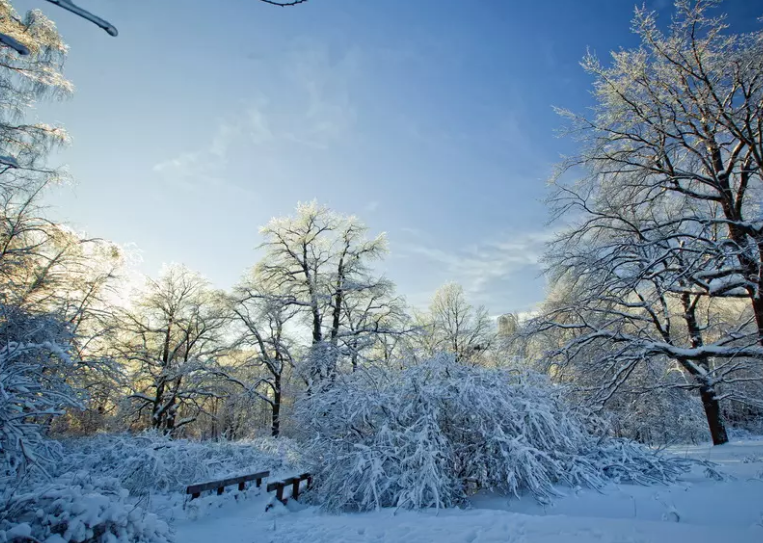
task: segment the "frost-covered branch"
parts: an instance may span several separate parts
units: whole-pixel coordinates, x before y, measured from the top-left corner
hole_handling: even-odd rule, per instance
[[[309,0],[285,0],[281,1],[277,0],[258,0],[264,3],[281,7],[285,7],[294,6],[300,4],[305,3]]]
[[[118,33],[117,29],[110,23],[73,3],[71,0],[45,0],[79,16],[93,23],[104,30],[110,35],[116,37]]]

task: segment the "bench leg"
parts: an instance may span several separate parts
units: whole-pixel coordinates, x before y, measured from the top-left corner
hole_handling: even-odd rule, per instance
[[[299,494],[299,490],[300,482],[299,478],[292,483],[292,499],[297,500],[298,500]]]
[[[245,489],[245,482],[240,482],[238,485],[238,490],[240,491],[244,491]]]
[[[196,492],[192,494],[191,499],[192,500],[200,497],[200,492]]]
[[[217,495],[222,495],[224,492],[224,487],[220,486],[222,487],[218,487],[217,491]]]
[[[279,486],[277,490],[276,497],[279,501],[285,504],[286,502],[283,495],[284,490],[284,486],[282,485],[283,486]]]

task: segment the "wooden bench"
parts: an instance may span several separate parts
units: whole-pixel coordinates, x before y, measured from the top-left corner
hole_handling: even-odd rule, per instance
[[[266,478],[270,475],[269,470],[257,473],[236,477],[229,478],[200,484],[189,485],[186,490],[186,494],[191,494],[191,500],[200,497],[202,491],[217,489],[217,495],[223,495],[225,487],[238,484],[238,490],[243,491],[248,481],[255,481],[257,488],[261,486],[262,480]]]
[[[312,475],[309,473],[304,473],[298,476],[288,478],[281,481],[276,481],[268,484],[266,488],[267,492],[276,491],[276,498],[285,504],[289,498],[284,496],[284,489],[291,486],[291,493],[290,497],[295,500],[298,500],[300,489],[300,485],[302,481],[307,481],[307,490],[312,486]]]

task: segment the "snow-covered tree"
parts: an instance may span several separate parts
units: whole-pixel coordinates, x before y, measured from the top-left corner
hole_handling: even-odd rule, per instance
[[[29,183],[31,178],[37,178],[53,172],[32,172],[32,168],[38,170],[42,169],[40,162],[46,151],[65,142],[67,137],[62,129],[47,124],[25,122],[24,113],[40,99],[63,97],[72,91],[71,83],[64,78],[61,72],[67,49],[53,23],[38,11],[28,13],[24,19],[19,19],[10,2],[6,0],[0,0],[0,33],[10,37],[29,51],[29,55],[21,56],[11,48],[0,46],[0,85],[3,89],[0,99],[0,162],[3,166],[3,179],[1,185],[6,188],[11,183],[25,185]]]
[[[411,333],[412,329],[403,298],[395,297],[393,284],[387,281],[381,281],[371,288],[357,292],[352,296],[344,298],[342,316],[344,322],[338,338],[341,350],[349,360],[351,371],[357,371],[363,363],[380,362],[387,364],[398,354],[395,347],[399,345],[401,338]]]
[[[132,307],[116,311],[113,344],[114,354],[127,369],[129,386],[133,389],[129,399],[133,402],[138,420],[146,415],[152,427],[170,433],[194,421],[206,411],[205,405],[208,400],[222,396],[216,381],[221,373],[218,357],[225,348],[222,336],[226,318],[222,295],[212,290],[203,278],[181,266],[171,266],[165,269],[158,280],[148,280],[145,289],[138,293]]]
[[[30,21],[42,16],[38,10],[30,12],[24,20],[20,19],[13,10],[11,4],[8,0],[3,0],[1,9],[5,12],[0,24],[0,49],[7,49],[20,56],[32,56],[36,54],[36,43],[27,36],[24,31]],[[106,21],[75,4],[70,0],[45,0],[48,2],[77,15],[95,24],[114,37],[118,35],[117,29]],[[55,28],[52,22],[43,18],[54,34]]]
[[[21,308],[0,304],[0,401],[0,479],[21,476],[31,467],[43,469],[55,458],[56,446],[45,437],[45,425],[54,416],[61,415],[64,409],[79,406],[79,397],[66,381],[76,369],[70,354],[72,337],[65,323],[54,315],[30,315]]]
[[[310,329],[312,345],[327,343],[325,347],[314,347],[312,356],[307,358],[315,363],[314,369],[307,371],[307,378],[312,384],[330,377],[336,372],[342,334],[347,327],[348,307],[352,307],[359,298],[366,298],[369,292],[378,292],[386,288],[386,281],[374,275],[370,265],[386,253],[386,241],[383,234],[371,240],[367,238],[367,228],[354,217],[343,216],[313,202],[298,205],[296,216],[274,219],[260,231],[264,237],[265,255],[257,267],[258,273],[271,289],[290,304],[301,309]]]
[[[87,239],[68,228],[44,217],[39,204],[42,194],[58,177],[56,172],[45,168],[44,161],[47,152],[66,141],[66,134],[59,128],[39,123],[26,123],[25,114],[40,99],[66,95],[72,87],[61,74],[66,48],[52,23],[38,12],[30,12],[23,21],[17,17],[10,3],[3,0],[0,4],[0,32],[22,45],[29,54],[22,56],[8,47],[0,47],[0,85],[4,89],[0,101],[0,332],[1,372],[3,395],[3,470],[7,474],[31,464],[43,466],[53,448],[47,438],[52,420],[68,409],[80,409],[88,399],[86,392],[112,380],[114,367],[93,350],[93,341],[102,334],[105,298],[121,261],[121,251],[115,245],[99,240]]]
[[[566,204],[573,202],[590,212],[582,223],[564,232],[554,244],[548,257],[556,290],[564,290],[564,296],[549,304],[533,323],[532,332],[544,334],[557,329],[558,346],[548,356],[556,363],[555,372],[559,378],[572,367],[577,379],[584,376],[592,400],[602,406],[625,389],[637,389],[643,393],[670,386],[697,390],[702,400],[713,439],[718,444],[727,440],[721,413],[720,400],[735,397],[756,403],[755,394],[749,395],[735,385],[756,380],[763,385],[760,362],[761,353],[754,327],[743,308],[728,297],[715,297],[689,279],[693,275],[711,276],[722,268],[701,249],[695,250],[698,237],[702,245],[713,237],[713,232],[698,232],[685,224],[686,211],[681,205],[671,208],[631,200],[622,190],[612,194],[599,190],[597,199],[571,198],[575,191],[567,186],[563,192]],[[668,360],[686,373],[688,381],[664,379]],[[642,365],[654,365],[656,371],[643,371]],[[635,381],[649,375],[652,381]]]
[[[243,388],[268,404],[271,409],[271,435],[276,437],[280,434],[283,393],[283,382],[286,372],[295,364],[294,343],[286,328],[297,314],[299,308],[282,297],[269,291],[254,271],[234,289],[231,302],[233,315],[241,331],[235,344],[239,349],[244,348],[248,349],[245,361],[236,367],[239,372],[245,367],[260,367],[265,369],[266,374],[251,384],[236,378]]]
[[[30,55],[32,51],[24,37],[19,35],[19,26],[24,23],[14,14],[13,18],[3,18],[0,28],[0,46],[10,49],[21,55]],[[118,31],[114,25],[69,0],[44,0],[91,22],[102,29],[112,36],[118,36]],[[309,0],[259,0],[259,1],[273,6],[288,7],[305,3]],[[9,0],[2,0],[2,1],[10,6]]]
[[[20,309],[27,315],[46,315],[53,316],[68,327],[69,339],[66,350],[70,352],[73,366],[78,370],[69,373],[70,384],[76,388],[88,390],[90,394],[85,401],[89,407],[105,409],[113,405],[114,383],[118,372],[111,361],[104,356],[102,339],[109,326],[107,317],[111,294],[122,265],[122,250],[114,244],[101,240],[84,238],[69,228],[45,219],[38,203],[45,186],[20,186],[14,182],[0,188],[0,299],[2,306]],[[71,410],[69,414],[84,421],[89,415],[75,415],[79,410]],[[0,174],[0,180],[8,174]]]
[[[462,286],[456,283],[448,283],[438,289],[434,295],[427,312],[418,315],[419,333],[411,339],[423,350],[425,356],[430,357],[439,352],[453,353],[457,362],[468,363],[477,363],[490,348],[495,339],[496,329],[484,306],[474,307],[467,300]]]
[[[678,387],[699,391],[714,443],[724,443],[727,438],[721,414],[721,401],[738,395],[740,400],[759,403],[759,394],[749,394],[740,383],[762,382],[763,307],[760,296],[763,239],[758,219],[761,184],[761,87],[763,32],[742,36],[727,35],[723,19],[707,15],[716,1],[676,1],[677,15],[666,36],[658,30],[653,13],[638,9],[633,26],[643,42],[637,50],[614,52],[612,65],[607,67],[591,54],[583,65],[595,78],[596,113],[589,119],[562,112],[573,119],[573,131],[583,138],[583,153],[567,161],[559,173],[584,171],[583,179],[571,184],[560,174],[553,202],[556,214],[577,218],[553,246],[549,260],[557,290],[566,289],[565,295],[536,320],[535,332],[559,331],[554,370],[559,377],[569,370],[587,383],[594,402],[602,406],[626,390],[641,391],[642,397],[663,387]],[[661,369],[672,366],[682,369],[687,381],[669,379]],[[737,299],[746,299],[751,311],[739,310]]]
[[[586,56],[583,67],[595,78],[594,89],[597,105],[592,116],[584,117],[563,111],[572,121],[571,131],[582,139],[583,153],[568,160],[560,173],[572,170],[586,172],[583,181],[593,202],[603,186],[609,195],[623,190],[632,202],[651,202],[659,208],[663,201],[680,197],[686,216],[678,218],[682,232],[687,228],[697,233],[717,232],[710,240],[696,234],[692,251],[702,251],[718,260],[711,274],[704,268],[687,269],[686,280],[714,296],[746,296],[754,315],[759,343],[763,344],[763,225],[760,219],[760,196],[763,189],[763,132],[760,128],[763,116],[763,31],[737,35],[729,33],[724,18],[709,15],[719,2],[713,0],[677,0],[676,13],[667,35],[659,30],[654,13],[639,8],[632,24],[642,43],[639,48],[613,53],[611,65],[606,65],[593,55]]]

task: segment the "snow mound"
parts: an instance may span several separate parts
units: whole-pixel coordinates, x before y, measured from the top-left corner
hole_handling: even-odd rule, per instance
[[[100,543],[168,543],[173,540],[168,525],[155,515],[128,501],[129,493],[113,478],[93,476],[83,471],[67,474],[52,482],[39,485],[20,493],[14,494],[4,501],[0,513],[0,541],[45,541],[49,543],[87,542]]]

